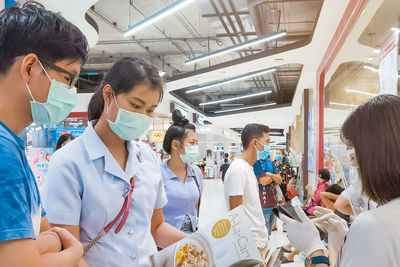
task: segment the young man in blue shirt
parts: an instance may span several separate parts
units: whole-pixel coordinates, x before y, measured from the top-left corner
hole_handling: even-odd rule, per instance
[[[20,7],[11,7],[0,11],[0,211],[0,267],[28,266],[37,267],[57,266],[76,267],[83,253],[81,243],[64,229],[55,228],[51,229],[43,210],[37,185],[25,155],[25,142],[16,135],[33,122],[42,123],[55,123],[64,119],[71,111],[76,101],[76,90],[74,86],[81,68],[87,57],[88,47],[86,39],[79,29],[59,15],[45,10],[40,4],[29,2]],[[46,230],[51,230],[42,235],[38,233]]]
[[[270,152],[270,147],[265,145],[264,151],[258,152],[257,156],[258,160],[253,165],[254,172],[258,180],[259,188],[259,195],[264,217],[266,226],[268,230],[269,239],[271,234],[275,218],[275,215],[272,210],[282,199],[278,199],[277,189],[277,185],[282,184],[282,179],[276,168],[274,164],[268,157]]]

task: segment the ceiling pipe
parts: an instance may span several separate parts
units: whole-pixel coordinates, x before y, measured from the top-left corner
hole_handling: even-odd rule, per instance
[[[248,0],[248,7],[250,14],[253,19],[254,24],[256,31],[256,33],[261,34],[262,34],[261,25],[257,15],[257,8],[256,10],[257,5],[270,1],[262,0]],[[275,74],[274,73],[270,73],[269,75],[273,86],[274,97],[276,101],[280,100],[280,89],[278,86],[278,82]],[[271,3],[274,2],[274,3],[277,1],[271,1]]]

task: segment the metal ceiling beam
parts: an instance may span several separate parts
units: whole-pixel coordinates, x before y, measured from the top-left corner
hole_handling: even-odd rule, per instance
[[[226,12],[228,13],[220,13],[220,15],[225,16],[243,15],[247,15],[251,14],[247,11],[238,11],[233,13]],[[205,18],[214,17],[218,17],[218,15],[216,14],[203,14],[202,17]]]
[[[125,40],[108,40],[100,41],[96,44],[104,45],[119,44],[126,44],[145,43],[166,42],[170,42],[171,40],[176,41],[180,41],[197,42],[206,41],[210,38],[210,40],[217,40],[217,38],[210,37],[202,37],[200,38],[145,38],[141,39]]]

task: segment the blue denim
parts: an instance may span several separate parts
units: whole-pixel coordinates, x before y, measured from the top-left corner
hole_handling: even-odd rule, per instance
[[[267,227],[269,236],[271,235],[272,229],[274,223],[275,215],[273,212],[273,208],[275,207],[269,207],[267,208],[262,208],[265,221],[266,227]]]

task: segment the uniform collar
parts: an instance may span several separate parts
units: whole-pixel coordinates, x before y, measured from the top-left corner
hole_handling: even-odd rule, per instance
[[[93,127],[93,121],[91,121],[88,126],[84,133],[81,137],[84,144],[87,152],[91,161],[104,157],[104,171],[109,173],[130,183],[130,178],[136,173],[137,173],[141,165],[139,161],[140,153],[136,153],[141,150],[139,150],[138,145],[133,142],[128,142],[127,146],[129,154],[125,170],[124,172],[121,167],[120,167],[111,154],[108,149],[100,138],[95,131]]]
[[[166,179],[173,179],[178,177],[169,169],[168,162],[169,160],[166,161],[165,160],[161,166],[161,168],[163,173],[163,177]],[[187,167],[187,177],[194,177],[195,175],[194,171],[190,164],[187,163],[186,165]]]

